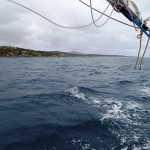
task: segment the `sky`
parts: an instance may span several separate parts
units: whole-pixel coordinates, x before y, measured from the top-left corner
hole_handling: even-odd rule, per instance
[[[77,51],[82,53],[99,54],[125,55],[130,56],[136,56],[138,52],[139,44],[139,39],[136,38],[139,33],[134,30],[134,28],[131,28],[113,21],[114,20],[109,20],[107,24],[101,28],[95,27],[93,24],[89,27],[78,29],[64,29],[53,25],[40,17],[29,11],[23,8],[13,4],[5,0],[1,0],[0,11],[0,46],[12,46],[25,48],[37,50],[50,51],[63,51],[67,52],[72,51]],[[13,0],[30,8],[48,18],[59,24],[67,26],[80,26],[88,24],[92,22],[90,13],[90,9],[84,5],[78,0],[17,0]],[[142,15],[143,19],[149,18],[150,14],[150,0],[133,0],[137,5]],[[107,7],[108,3],[106,0],[92,0],[94,7],[99,10],[103,11]],[[124,16],[119,13],[114,12],[112,17],[133,25]],[[101,21],[97,22],[98,25],[100,25],[108,18],[103,17]],[[142,46],[143,50],[147,40],[145,35],[143,41]],[[150,48],[149,46],[147,52],[145,56],[150,57]],[[97,18],[101,15],[95,12],[93,17]],[[112,7],[105,13],[110,14]],[[89,0],[83,0],[88,4],[89,4]]]

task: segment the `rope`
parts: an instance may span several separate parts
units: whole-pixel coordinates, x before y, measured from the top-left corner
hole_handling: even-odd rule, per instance
[[[102,15],[101,13],[101,16],[96,20],[93,19],[93,22],[90,24],[94,24],[94,26],[96,22],[102,18],[104,13],[106,12],[110,5],[111,4],[109,4],[104,11]],[[103,25],[104,24],[100,25],[99,27]],[[106,21],[106,23],[108,19],[109,20],[108,18]],[[92,8],[92,10],[93,10],[93,9]]]
[[[96,25],[96,21],[94,19],[93,14],[93,10],[92,5],[90,5],[91,7],[90,6],[91,10],[92,14],[91,12],[92,20],[93,22],[92,23],[97,27],[99,26]],[[104,13],[106,12],[110,5],[111,4],[109,4],[104,11],[103,14],[100,14],[102,15],[98,18],[101,19],[102,18]],[[90,4],[91,2],[91,0],[90,0]]]
[[[113,12],[113,8],[109,16],[106,21],[102,24],[101,25],[97,25],[94,19],[93,10],[92,4],[92,0],[90,0],[90,5],[91,15],[93,23],[96,27],[101,27],[105,25],[107,23],[111,16]],[[105,12],[106,12],[110,5],[110,3],[101,15],[101,17],[103,17]]]
[[[137,58],[135,67],[133,68],[136,69],[138,62],[140,54],[142,42],[142,38],[143,32],[141,31],[139,35],[136,37],[140,39],[140,44]]]
[[[106,21],[102,24],[97,27],[101,27],[105,25],[109,20],[113,13],[113,8],[109,16]]]
[[[138,38],[140,38],[140,43],[138,55],[135,67],[134,69],[136,69],[139,58],[140,53],[141,49],[142,39],[143,32],[141,30],[140,33],[137,37]],[[141,66],[142,66],[143,59],[147,50],[147,49],[149,42],[150,38],[148,36],[148,38],[145,49],[142,56],[140,63],[140,65],[139,69],[141,70]],[[149,17],[143,21],[144,23],[142,24],[146,25],[149,20],[150,22],[150,17]],[[148,30],[149,32],[150,35],[150,29]]]
[[[150,21],[150,17],[148,17],[148,18],[143,21],[147,22]]]
[[[44,19],[53,24],[56,26],[67,29],[75,29],[84,28],[89,26],[93,24],[93,22],[87,25],[80,26],[76,27],[69,27],[58,24],[44,16],[37,12],[19,3],[12,0],[5,0],[7,1],[22,7],[28,10]],[[131,27],[135,27],[131,25],[121,21],[114,18],[110,17],[104,13],[103,13],[100,11],[94,8],[92,8],[93,10],[111,19],[117,22],[125,25]],[[84,2],[80,0],[79,0],[80,2],[89,7],[91,7],[89,5]],[[97,21],[100,19],[98,18],[96,21]],[[101,19],[101,16],[100,17]]]
[[[55,25],[56,26],[67,29],[76,29],[83,28],[93,25],[93,22],[89,23],[90,24],[80,26],[72,27],[64,26],[57,23],[49,19],[37,12],[19,3],[15,1],[11,0],[5,0],[7,1],[22,7],[37,15],[41,17],[51,23]],[[95,22],[97,22],[99,20],[101,20],[99,19],[103,16],[102,14],[99,18],[94,21]],[[104,14],[105,12],[107,10],[109,6],[108,5],[105,11],[104,10]]]
[[[143,59],[147,49],[149,42],[150,38],[148,38],[146,46],[143,54],[140,62],[140,68],[139,68],[141,71],[141,67]]]
[[[111,17],[109,18],[117,22],[125,25],[133,28],[135,27],[131,25],[121,21]],[[94,8],[92,8],[93,10],[99,13],[105,15],[103,16],[110,17],[108,15],[104,14],[100,11]],[[81,0],[78,0],[85,5],[90,8],[90,5],[89,5]]]

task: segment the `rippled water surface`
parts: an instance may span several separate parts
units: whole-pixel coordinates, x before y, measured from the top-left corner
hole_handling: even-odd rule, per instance
[[[145,58],[142,70],[134,70],[135,58],[129,57],[77,57],[75,58],[0,58],[0,150],[150,150],[150,64],[150,58]]]

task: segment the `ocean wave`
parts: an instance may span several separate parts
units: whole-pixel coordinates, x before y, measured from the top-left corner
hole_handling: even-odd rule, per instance
[[[119,84],[125,85],[129,84],[133,84],[133,81],[127,80],[121,80],[123,81],[119,81]]]
[[[144,122],[142,120],[145,116],[146,115],[145,110],[143,105],[136,102],[130,101],[126,102],[112,99],[106,99],[105,102],[104,107],[106,110],[103,116],[100,120],[105,123],[111,121],[110,127],[110,131],[116,136],[116,138],[120,139],[120,145],[122,145],[122,150],[127,149],[127,150],[130,149],[134,150],[137,149],[143,149],[148,150],[150,147],[149,142],[150,140],[149,135],[147,132],[147,130],[143,130],[143,128],[147,128],[148,129],[149,124]],[[113,129],[114,123],[115,125],[117,124],[119,128],[119,130]]]
[[[143,85],[145,86],[142,86],[139,90],[142,96],[145,96],[150,97],[150,87]]]
[[[130,131],[132,132],[128,134],[130,135],[126,135],[124,130],[120,128],[116,127],[119,125],[112,122],[105,122],[105,124],[100,121],[96,120],[90,120],[79,124],[73,125],[64,126],[56,124],[44,124],[33,126],[29,126],[17,128],[7,132],[7,133],[8,134],[4,133],[5,137],[7,134],[7,144],[5,140],[5,144],[6,144],[1,150],[11,150],[11,149],[15,150],[19,149],[20,150],[22,149],[27,150],[31,149],[34,150],[60,150],[64,149],[68,150],[72,149],[73,150],[79,149],[80,150],[96,150],[100,149],[107,150],[139,150],[137,149],[145,150],[149,150],[150,146],[150,141],[148,138],[141,135],[135,131]],[[11,141],[10,138],[14,138]]]
[[[0,150],[85,150],[150,150],[150,93],[149,68],[142,71],[134,71],[130,64],[135,58],[127,57],[123,58],[113,57],[108,59],[102,57],[96,58],[97,57],[82,58],[56,58],[48,59],[42,58],[34,59],[34,58],[6,59],[1,61],[0,86],[0,140]],[[22,59],[25,63],[19,64]]]
[[[11,149],[18,150],[16,149],[22,150],[20,149],[29,150],[29,149],[36,150],[54,150],[52,149],[60,150],[64,149],[68,150],[72,149],[73,150],[77,149],[86,150],[94,150],[101,149],[102,146],[104,150],[111,149],[111,147],[116,146],[118,145],[117,140],[118,139],[113,138],[113,136],[110,131],[109,131],[107,126],[103,125],[100,121],[93,120],[89,121],[86,121],[86,122],[75,125],[67,126],[63,126],[55,124],[46,124],[34,126],[28,127],[30,126],[17,128],[7,132],[8,139],[12,137],[15,137],[13,141],[7,140],[7,145],[2,148],[2,150],[6,150],[4,149],[11,150]],[[109,146],[108,144],[109,141]]]
[[[142,149],[148,150],[150,147],[149,143],[150,139],[146,130],[143,130],[143,127],[148,129],[149,124],[142,121],[149,119],[144,117],[146,116],[150,116],[146,113],[149,113],[146,109],[144,105],[141,103],[133,101],[129,101],[121,100],[113,98],[109,98],[97,97],[93,95],[93,92],[90,93],[85,90],[83,92],[79,87],[75,87],[70,89],[66,92],[69,92],[71,96],[75,97],[95,108],[101,110],[100,114],[99,115],[99,119],[103,125],[106,125],[111,133],[116,139],[120,140],[120,150],[133,149],[131,150]],[[111,149],[118,150],[116,147],[111,147]]]
[[[70,89],[65,91],[66,95],[67,93],[68,95],[76,98],[82,100],[88,104],[91,104],[97,106],[101,104],[101,99],[99,98],[97,98],[93,96],[91,96],[97,92],[95,91],[94,91],[91,89],[86,88],[82,87],[83,88],[77,87],[72,87],[74,88],[70,88]]]
[[[65,91],[66,95],[67,94],[69,93],[71,97],[72,96],[75,97],[79,99],[85,100],[86,98],[85,94],[81,92],[80,91],[78,87],[72,87],[74,88],[70,88],[70,89]]]

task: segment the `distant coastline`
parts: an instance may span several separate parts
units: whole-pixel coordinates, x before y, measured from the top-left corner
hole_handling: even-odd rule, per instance
[[[47,51],[33,50],[16,47],[8,46],[0,46],[0,57],[92,57],[101,56],[106,57],[104,56],[110,57],[108,56],[113,57],[126,57],[122,55],[108,55],[92,54],[84,54],[77,52],[72,51],[70,52],[53,51]]]

